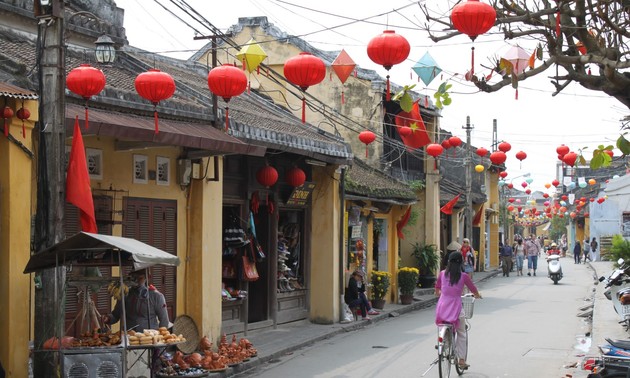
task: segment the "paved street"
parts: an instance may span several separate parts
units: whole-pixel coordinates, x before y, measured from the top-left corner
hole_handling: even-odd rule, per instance
[[[585,265],[574,265],[571,258],[562,259],[565,278],[556,286],[546,276],[546,262],[540,262],[537,277],[518,277],[513,274],[507,279],[499,275],[479,284],[484,300],[477,302],[470,335],[470,351],[469,362],[472,366],[465,377],[564,377],[571,373],[578,377],[581,373],[563,366],[577,362],[591,344],[582,337],[590,330],[590,323],[576,316],[580,307],[590,303],[593,295],[593,272]],[[417,377],[428,368],[435,356],[434,306],[380,322],[362,329],[328,339],[273,360],[242,376],[276,377],[281,376],[324,377]],[[426,377],[438,377],[436,367],[427,373]]]

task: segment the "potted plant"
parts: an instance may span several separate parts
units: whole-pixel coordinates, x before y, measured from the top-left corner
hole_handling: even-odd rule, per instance
[[[403,267],[398,270],[398,284],[400,291],[401,296],[400,297],[402,304],[411,304],[413,301],[413,294],[417,284],[419,276],[419,270],[414,267]]]
[[[430,288],[434,286],[436,278],[435,274],[439,260],[439,256],[437,246],[433,244],[421,244],[416,242],[413,246],[411,255],[415,257],[418,267],[419,272],[418,285],[423,288]]]
[[[383,309],[385,302],[385,297],[387,294],[389,289],[391,278],[391,273],[384,271],[379,271],[375,270],[371,272],[370,282],[371,286],[372,307],[379,309]]]

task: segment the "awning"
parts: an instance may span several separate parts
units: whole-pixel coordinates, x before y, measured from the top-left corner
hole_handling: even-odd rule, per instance
[[[36,92],[35,92],[18,87],[5,82],[0,82],[0,96],[3,96],[15,98],[29,100],[35,100],[39,98]]]
[[[178,146],[201,150],[209,151],[208,155],[219,154],[240,154],[254,156],[264,156],[266,148],[259,146],[245,143],[209,125],[163,119],[159,119],[159,134],[154,133],[154,117],[144,117],[99,109],[89,109],[89,130],[82,129],[85,117],[85,107],[75,104],[66,104],[66,134],[71,137],[76,115],[80,118],[83,136],[93,135],[114,137],[122,140],[129,141],[153,143],[164,146]]]
[[[91,259],[97,261],[105,256],[109,256],[111,261],[118,262],[117,258],[111,259],[111,252],[121,253],[123,265],[133,265],[134,270],[144,269],[154,265],[161,265],[178,266],[180,262],[179,257],[134,239],[114,236],[81,232],[39,253],[32,255],[23,273],[31,273],[43,269],[54,268],[58,265],[66,265],[78,261],[85,261]]]

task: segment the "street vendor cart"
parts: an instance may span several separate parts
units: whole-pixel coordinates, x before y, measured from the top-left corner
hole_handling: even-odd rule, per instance
[[[178,266],[180,262],[178,257],[134,239],[114,236],[81,232],[39,253],[32,255],[23,273],[31,273],[54,268],[66,267],[70,270],[73,266],[90,267],[119,267],[119,277],[72,277],[60,282],[55,274],[55,286],[60,285],[64,292],[71,285],[118,284],[120,288],[125,286],[124,267],[135,271],[158,265]],[[126,377],[128,372],[127,351],[131,349],[145,349],[151,356],[154,350],[166,347],[162,345],[130,345],[126,321],[121,321],[117,341],[114,335],[104,343],[99,340],[97,347],[90,344],[66,340],[63,336],[63,317],[58,315],[59,327],[56,335],[50,334],[54,341],[48,345],[36,345],[33,353],[44,353],[46,360],[59,376],[71,378],[80,377],[99,378]],[[50,310],[62,315],[65,304],[63,298],[55,298],[55,308]],[[121,319],[125,319],[125,291],[120,289],[120,300],[122,304],[122,314]],[[95,332],[94,340],[100,336]],[[150,375],[155,376],[153,369]]]

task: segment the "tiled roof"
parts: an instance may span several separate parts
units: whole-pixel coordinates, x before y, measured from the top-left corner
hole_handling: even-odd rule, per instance
[[[409,204],[417,201],[417,195],[407,184],[403,183],[384,173],[368,166],[368,165],[355,157],[353,166],[347,169],[345,179],[345,183],[346,193],[360,196],[375,200],[395,202],[401,204]]]
[[[0,82],[0,96],[12,97],[13,98],[34,100],[38,99],[37,93],[27,90],[21,88],[7,83]]]

